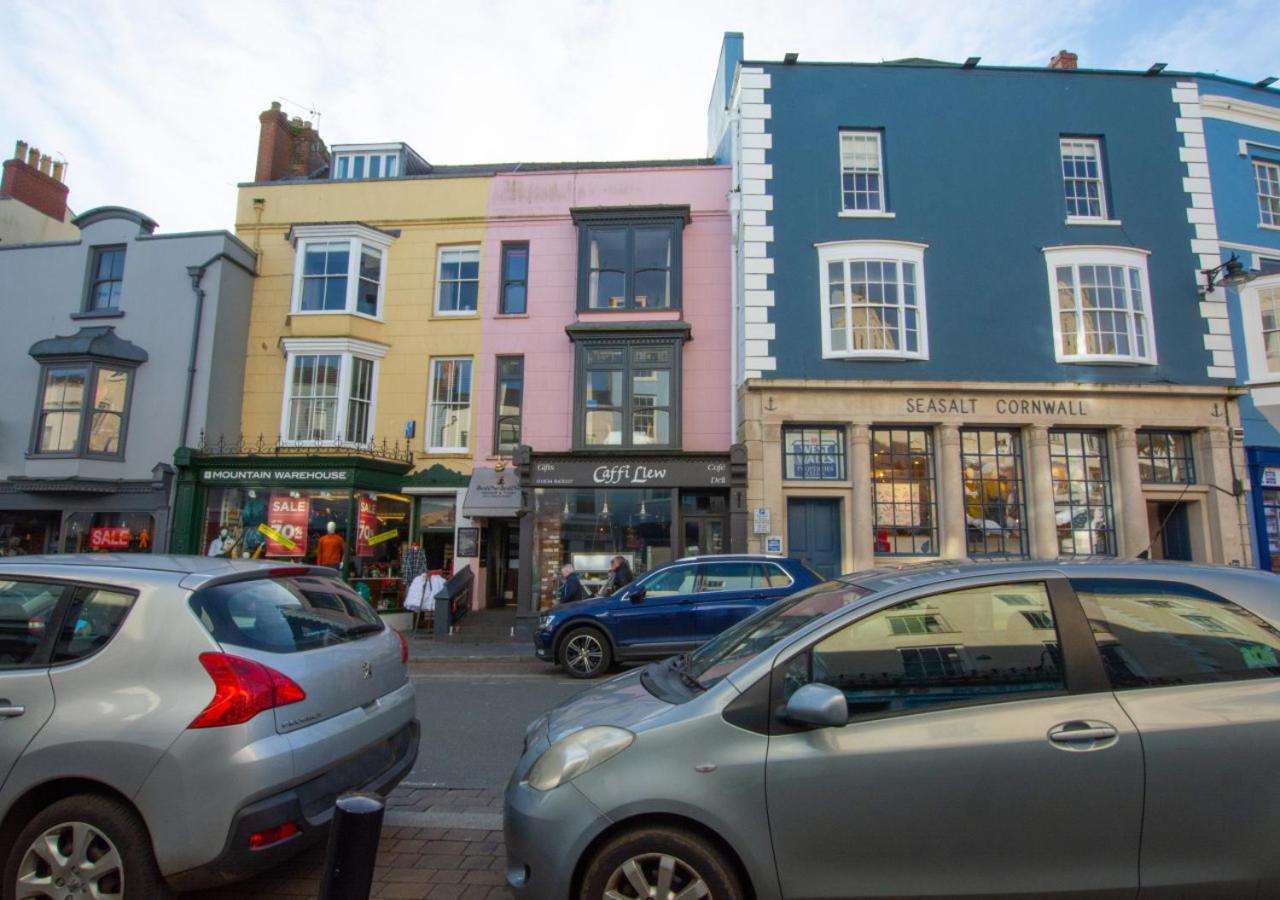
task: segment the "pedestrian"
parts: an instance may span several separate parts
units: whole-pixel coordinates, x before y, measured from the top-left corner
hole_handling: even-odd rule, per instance
[[[564,604],[580,600],[585,597],[584,589],[579,578],[572,564],[566,564],[561,568],[562,583],[559,596],[559,603]]]
[[[634,580],[634,576],[626,558],[620,555],[612,557],[609,576],[600,592],[600,596],[609,596],[620,590]]]

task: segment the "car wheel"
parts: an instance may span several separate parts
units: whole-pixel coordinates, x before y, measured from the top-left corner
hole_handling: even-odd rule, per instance
[[[612,653],[608,639],[599,631],[593,628],[578,628],[567,634],[561,644],[559,657],[561,665],[575,678],[595,678],[607,672],[612,663]]]
[[[108,797],[78,794],[56,802],[35,815],[19,833],[8,853],[3,872],[4,898],[49,897],[92,898],[168,898],[173,896],[158,871],[147,829],[135,813],[125,805]]]
[[[648,828],[625,833],[611,840],[598,850],[585,870],[578,900],[616,900],[636,898],[657,898],[661,900],[742,900],[744,895],[737,874],[719,850],[693,833],[678,829]]]

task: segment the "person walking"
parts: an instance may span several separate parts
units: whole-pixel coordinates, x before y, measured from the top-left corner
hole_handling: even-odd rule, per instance
[[[634,575],[625,557],[618,555],[611,560],[610,573],[600,592],[600,596],[610,596],[634,581]]]
[[[584,599],[585,592],[580,580],[572,564],[566,564],[561,568],[562,583],[559,595],[559,603],[564,604]]]

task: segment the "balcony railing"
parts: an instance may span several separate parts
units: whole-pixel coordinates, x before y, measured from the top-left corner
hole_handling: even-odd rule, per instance
[[[197,453],[206,456],[354,456],[411,464],[414,459],[413,445],[407,440],[390,442],[385,439],[359,443],[349,442],[284,442],[259,434],[256,439],[242,435],[231,438],[220,434],[216,439],[201,432]]]

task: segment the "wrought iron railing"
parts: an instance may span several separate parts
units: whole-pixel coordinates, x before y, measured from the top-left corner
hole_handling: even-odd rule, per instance
[[[196,449],[199,454],[207,456],[321,456],[330,455],[357,456],[411,464],[414,460],[413,446],[408,440],[391,442],[376,439],[365,442],[284,442],[259,434],[256,440],[243,434],[231,439],[220,434],[216,439],[201,432],[199,444]]]

